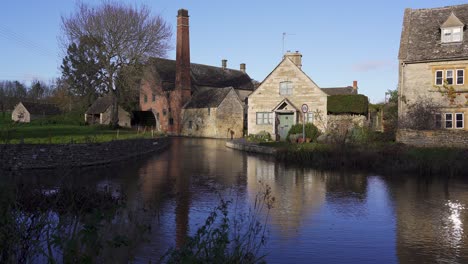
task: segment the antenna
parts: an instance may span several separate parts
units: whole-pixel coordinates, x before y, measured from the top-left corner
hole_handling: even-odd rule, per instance
[[[294,35],[296,34],[291,34],[284,32],[282,34],[282,56],[284,55],[285,39],[287,35]]]

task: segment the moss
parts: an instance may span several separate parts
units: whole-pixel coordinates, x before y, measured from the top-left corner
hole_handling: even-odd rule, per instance
[[[330,114],[354,114],[367,115],[369,106],[368,99],[365,95],[332,95],[328,97],[327,106],[327,112]]]

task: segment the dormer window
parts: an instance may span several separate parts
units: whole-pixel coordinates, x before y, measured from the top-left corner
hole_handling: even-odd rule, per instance
[[[465,25],[456,17],[454,13],[451,13],[447,20],[442,24],[441,29],[441,42],[444,43],[460,42],[463,41],[463,29]]]

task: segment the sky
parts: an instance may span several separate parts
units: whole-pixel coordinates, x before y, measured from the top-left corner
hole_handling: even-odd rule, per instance
[[[398,75],[398,53],[404,8],[428,8],[462,4],[467,1],[445,0],[341,1],[333,0],[323,1],[301,0],[276,1],[258,0],[238,0],[234,1],[212,0],[128,0],[123,2],[136,6],[147,5],[154,15],[159,15],[172,25],[173,35],[171,43],[175,46],[177,9],[188,8],[190,19],[191,62],[221,67],[221,59],[228,59],[228,68],[239,69],[240,63],[246,63],[247,71],[251,78],[261,82],[275,68],[282,58],[283,52],[289,51],[299,51],[302,55],[303,71],[322,88],[350,86],[354,80],[358,80],[359,92],[368,96],[373,103],[382,102],[388,89],[397,89]],[[64,53],[60,41],[62,16],[70,16],[76,8],[76,1],[68,0],[17,0],[2,2],[0,10],[0,80],[17,80],[28,83],[34,80],[49,81],[61,75],[60,67]],[[100,1],[82,0],[91,5],[99,5]],[[175,48],[168,53],[168,58],[175,59]]]

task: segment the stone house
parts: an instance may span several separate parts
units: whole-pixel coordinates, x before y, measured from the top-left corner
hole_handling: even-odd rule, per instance
[[[271,134],[273,138],[284,140],[287,136],[288,132],[292,125],[305,121],[314,123],[319,129],[324,130],[327,117],[327,94],[319,88],[317,84],[302,71],[302,55],[298,52],[288,52],[277,66],[265,79],[260,85],[248,98],[248,134],[256,134],[262,131],[265,131]],[[304,115],[300,109],[303,104],[308,104],[308,112]],[[320,120],[316,118],[315,113],[321,113]]]
[[[399,53],[399,82],[398,89],[399,99],[398,104],[399,118],[403,120],[411,105],[426,99],[430,100],[441,110],[434,117],[432,127],[454,130],[468,130],[466,123],[468,111],[468,83],[465,79],[468,66],[468,34],[465,26],[468,21],[468,4],[461,5],[426,9],[405,9]]]
[[[106,125],[110,124],[111,119],[112,103],[112,96],[104,96],[106,97],[101,97],[96,100],[88,109],[85,113],[84,117],[87,124],[95,124]],[[124,127],[131,127],[131,115],[120,106],[119,107],[118,112],[119,126]]]
[[[39,103],[35,102],[19,102],[15,107],[12,113],[12,120],[18,122],[28,123],[31,121],[38,119],[52,116],[61,114],[60,109],[56,106],[52,104]]]
[[[226,138],[231,137],[231,132],[227,133],[227,128],[234,132],[233,137],[242,137],[244,128],[244,115],[239,116],[240,122],[230,116],[237,116],[239,111],[245,112],[245,98],[255,89],[251,79],[245,70],[245,64],[240,64],[240,70],[228,69],[226,60],[222,60],[222,67],[217,67],[192,63],[190,61],[189,32],[189,18],[187,10],[179,9],[177,19],[177,29],[176,60],[171,60],[159,58],[152,58],[147,65],[140,88],[140,97],[139,102],[140,110],[152,112],[155,117],[157,130],[173,135],[187,135],[203,137],[217,137]],[[208,116],[210,120],[203,120]],[[239,99],[242,104],[239,108]]]

